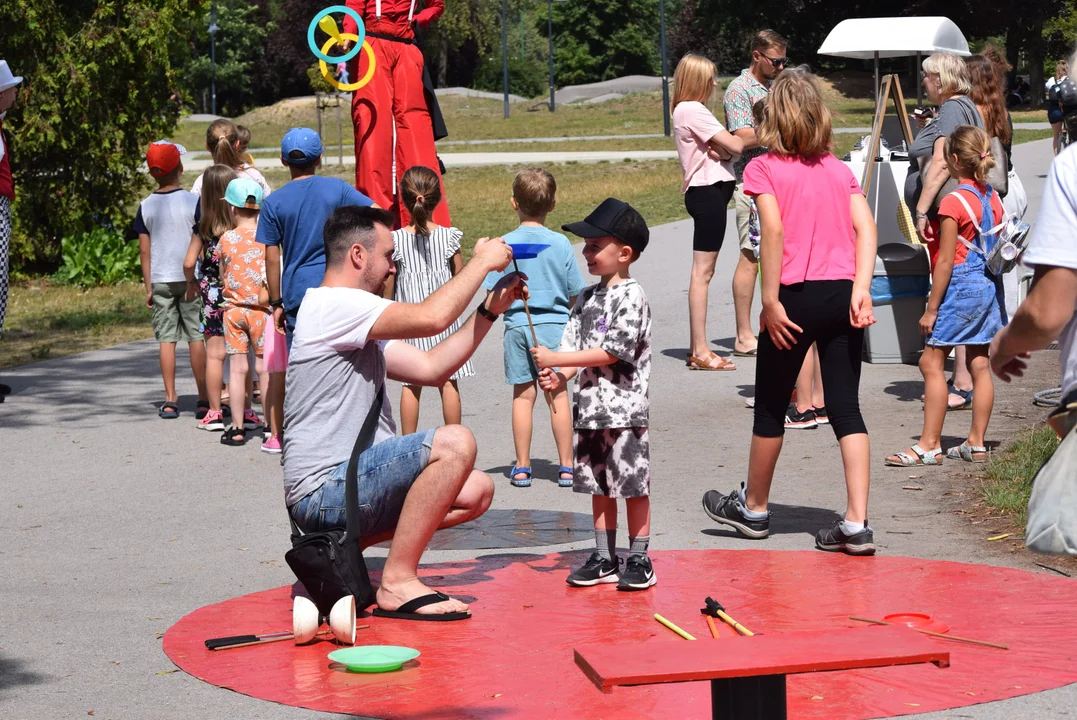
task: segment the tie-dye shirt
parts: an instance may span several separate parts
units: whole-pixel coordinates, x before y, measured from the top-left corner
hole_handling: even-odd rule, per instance
[[[596,284],[581,291],[563,332],[560,351],[569,352],[600,348],[618,358],[611,366],[580,368],[574,392],[574,428],[593,430],[649,426],[649,402],[648,391],[651,360],[651,314],[646,296],[641,286],[633,279],[628,279],[608,288]]]
[[[258,301],[259,292],[266,281],[265,257],[264,252],[265,246],[255,241],[255,231],[251,229],[235,229],[223,234],[217,247],[221,258],[221,278],[225,307],[248,307],[268,310]]]

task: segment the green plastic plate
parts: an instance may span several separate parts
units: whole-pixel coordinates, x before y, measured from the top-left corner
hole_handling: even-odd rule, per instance
[[[328,654],[328,659],[334,662],[342,664],[350,671],[354,672],[377,673],[397,670],[406,662],[416,658],[420,655],[420,651],[412,648],[396,646],[372,645],[370,646],[358,646],[336,650]]]

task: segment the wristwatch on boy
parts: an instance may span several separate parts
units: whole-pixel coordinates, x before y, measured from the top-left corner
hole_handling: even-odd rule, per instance
[[[272,300],[269,302],[269,306],[274,309],[279,308],[283,308],[284,306],[283,299],[279,299],[275,301]]]
[[[476,311],[477,313],[491,322],[496,322],[499,316],[490,311],[486,306],[486,302],[488,298],[484,298],[479,304]]]

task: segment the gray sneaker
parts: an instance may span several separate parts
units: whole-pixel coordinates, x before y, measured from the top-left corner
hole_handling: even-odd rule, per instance
[[[619,561],[615,558],[611,560],[603,559],[597,551],[592,554],[584,565],[569,575],[566,581],[570,586],[579,587],[587,587],[599,584],[615,583],[619,582]]]
[[[766,517],[761,519],[749,519],[744,514],[745,508],[740,500],[739,491],[735,490],[727,495],[722,495],[719,491],[711,490],[705,493],[702,500],[704,509],[707,515],[716,522],[732,527],[745,537],[753,539],[759,539],[766,538],[769,534],[769,510]]]
[[[833,527],[820,530],[816,537],[816,547],[822,550],[833,552],[842,552],[855,556],[870,556],[875,554],[876,548],[873,539],[873,531],[867,524],[866,519],[864,530],[848,536],[843,530],[839,519]]]

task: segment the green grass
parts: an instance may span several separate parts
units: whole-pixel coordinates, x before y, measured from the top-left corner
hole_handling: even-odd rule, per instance
[[[985,503],[994,510],[1012,517],[1021,527],[1025,526],[1027,506],[1032,486],[1032,479],[1041,466],[1047,461],[1058,445],[1058,440],[1054,431],[1046,425],[1042,425],[1021,434],[1001,452],[994,454],[983,473],[982,490]]]
[[[681,219],[686,216],[680,191],[681,173],[677,160],[561,164],[549,166],[558,183],[557,206],[547,219],[547,227],[556,228],[564,223],[581,219],[604,198],[614,195],[635,206],[651,226]],[[466,251],[479,237],[500,235],[516,228],[518,221],[509,203],[512,181],[520,166],[495,166],[491,167],[452,168],[444,177],[453,224],[466,232],[463,243]],[[351,180],[355,177],[353,167],[332,165],[321,169],[321,174]],[[266,178],[274,188],[288,180],[284,169],[266,171]]]
[[[141,283],[124,282],[115,286],[85,289],[53,284],[46,280],[15,282],[10,289],[8,307],[3,336],[0,340],[0,369],[151,337],[150,311],[145,305],[145,293]]]

